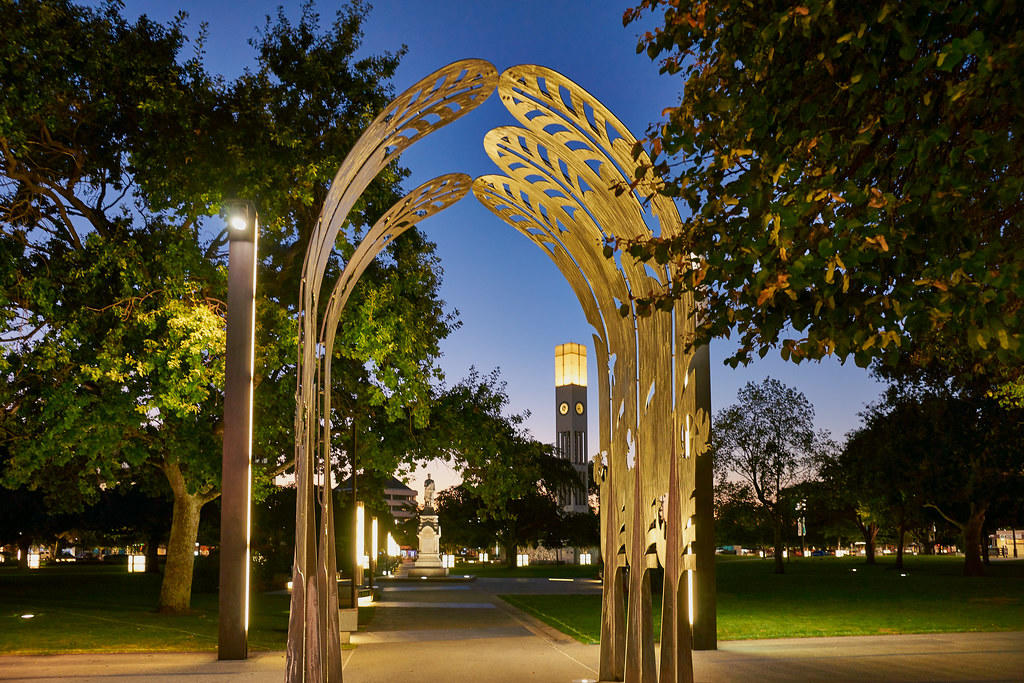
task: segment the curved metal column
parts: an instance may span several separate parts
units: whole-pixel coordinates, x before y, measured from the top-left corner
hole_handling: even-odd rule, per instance
[[[601,400],[601,454],[595,466],[600,487],[605,578],[602,611],[601,680],[650,681],[664,681],[692,681],[690,585],[711,586],[711,604],[698,610],[713,609],[713,568],[709,578],[695,577],[698,548],[713,561],[713,548],[696,545],[697,530],[711,529],[710,515],[697,517],[697,498],[710,499],[711,491],[697,493],[696,469],[707,450],[707,406],[698,404],[697,386],[707,380],[691,372],[694,302],[683,298],[673,310],[638,316],[631,302],[666,286],[681,273],[638,263],[622,255],[617,263],[603,256],[604,241],[612,238],[679,234],[682,224],[672,200],[656,195],[646,203],[654,188],[649,182],[629,191],[638,163],[631,158],[636,139],[598,100],[564,76],[543,67],[524,65],[504,71],[497,90],[505,105],[524,127],[497,127],[485,137],[485,150],[506,175],[483,176],[474,182],[474,195],[496,214],[545,250],[572,286],[595,332]],[[649,570],[660,565],[665,569],[660,667],[655,663]]]
[[[371,261],[396,237],[422,219],[442,210],[466,194],[471,179],[461,174],[443,176],[420,186],[388,211],[365,235],[329,296],[324,312],[320,314],[320,297],[324,276],[338,234],[355,202],[377,174],[413,143],[479,105],[494,90],[498,76],[493,66],[483,60],[467,60],[453,63],[424,78],[399,96],[372,122],[350,151],[334,178],[305,256],[300,298],[295,430],[296,485],[297,489],[295,558],[287,646],[286,680],[290,683],[342,681],[331,484],[330,363],[339,319],[356,281]],[[317,495],[316,477],[323,478]]]
[[[330,491],[330,399],[331,353],[342,311],[361,273],[388,243],[417,221],[450,206],[469,190],[469,178],[455,173],[426,183],[393,207],[363,238],[319,314],[322,280],[338,233],[355,201],[377,173],[412,143],[478,105],[497,87],[504,105],[524,127],[502,126],[485,135],[485,150],[506,175],[485,175],[472,182],[473,193],[484,205],[543,249],[566,277],[591,324],[598,366],[600,453],[593,466],[600,485],[602,549],[605,565],[600,668],[600,679],[648,683],[692,681],[692,644],[714,648],[714,594],[710,462],[707,452],[710,412],[706,349],[691,349],[696,311],[691,297],[680,300],[673,309],[639,317],[632,302],[670,284],[685,273],[635,262],[626,256],[604,257],[604,244],[612,238],[679,234],[683,227],[673,201],[656,194],[652,180],[630,189],[638,163],[631,155],[637,139],[598,100],[561,74],[536,65],[516,66],[498,76],[490,63],[470,59],[441,68],[402,94],[367,129],[337,172],[307,252],[302,282],[296,413],[296,550],[287,657],[287,681],[341,681],[335,554]],[[661,664],[655,662],[649,569],[664,567]],[[318,501],[314,483],[318,474],[325,479]]]

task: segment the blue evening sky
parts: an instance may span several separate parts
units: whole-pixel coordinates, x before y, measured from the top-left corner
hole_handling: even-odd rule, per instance
[[[393,84],[397,93],[442,65],[464,58],[484,58],[501,70],[520,63],[535,63],[561,71],[597,97],[639,137],[680,94],[681,79],[658,75],[656,65],[635,50],[638,27],[622,28],[621,17],[630,0],[409,1],[377,0],[366,24],[363,50],[368,54],[409,46]],[[450,383],[459,380],[473,364],[484,373],[498,366],[507,382],[513,411],[531,411],[528,427],[537,440],[554,441],[553,347],[568,340],[591,345],[591,331],[567,283],[544,253],[469,197],[420,226],[436,244],[444,269],[443,299],[458,312],[464,325],[445,342],[441,362]],[[742,384],[770,375],[802,391],[816,408],[817,424],[839,438],[858,424],[858,412],[883,389],[865,370],[833,361],[796,365],[782,361],[776,351],[749,366],[733,370],[722,364],[729,341],[712,344],[712,400],[715,411],[731,403]],[[280,2],[257,2],[125,0],[125,12],[130,18],[144,13],[165,22],[180,9],[187,12],[193,34],[201,22],[209,23],[208,68],[231,78],[253,63],[253,52],[246,42]],[[495,95],[477,110],[418,143],[403,155],[402,163],[412,171],[408,189],[442,173],[463,172],[473,176],[498,172],[483,152],[482,137],[492,127],[515,123]],[[455,482],[455,474],[435,465],[430,469],[440,489]],[[321,0],[317,5],[324,23],[329,22],[340,3]],[[299,2],[286,2],[284,11],[295,20],[299,14]],[[590,453],[596,451],[596,416],[590,423]],[[425,474],[421,469],[410,482],[418,491]],[[596,383],[591,381],[590,404],[596,401]],[[589,375],[595,377],[591,352]]]

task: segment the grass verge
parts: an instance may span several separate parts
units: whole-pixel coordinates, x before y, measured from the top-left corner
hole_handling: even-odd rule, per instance
[[[771,638],[947,632],[1024,630],[1024,561],[993,563],[984,578],[961,577],[962,558],[908,558],[905,572],[896,571],[891,560],[883,557],[876,566],[868,566],[860,559],[808,558],[789,563],[783,576],[774,574],[769,560],[721,558],[715,567],[718,575],[718,635],[723,640]],[[501,598],[584,643],[598,643],[600,632],[600,595],[508,595]],[[654,637],[659,636],[661,595],[654,595]]]
[[[161,576],[153,574],[128,574],[125,567],[76,567],[72,565],[51,567],[28,571],[5,569],[0,572],[0,654],[37,654],[99,652],[216,651],[218,630],[218,597],[216,593],[193,594],[191,614],[177,616],[163,615],[155,611]],[[290,597],[285,594],[255,594],[250,609],[249,646],[250,650],[277,650],[285,648]]]

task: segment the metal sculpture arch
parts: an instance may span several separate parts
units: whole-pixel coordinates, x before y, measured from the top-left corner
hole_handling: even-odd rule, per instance
[[[692,681],[693,632],[703,649],[714,648],[714,577],[711,532],[711,465],[706,455],[711,413],[706,349],[692,351],[694,301],[686,297],[669,310],[638,317],[631,302],[667,285],[678,273],[621,258],[613,261],[602,254],[606,238],[649,236],[645,207],[663,235],[678,234],[683,227],[673,201],[655,194],[647,205],[643,199],[655,188],[650,183],[625,192],[640,160],[633,160],[634,135],[594,97],[559,73],[534,65],[512,67],[499,76],[488,62],[468,59],[448,66],[423,79],[396,99],[364,132],[336,175],[306,256],[301,301],[296,422],[296,550],[287,651],[287,681],[341,681],[333,521],[330,495],[316,495],[316,475],[329,482],[330,422],[330,358],[341,313],[358,278],[376,255],[405,229],[461,199],[471,189],[481,203],[548,253],[573,289],[592,328],[598,366],[600,453],[593,466],[600,485],[602,553],[605,564],[599,674],[602,681]],[[505,175],[486,175],[473,181],[461,174],[442,176],[414,190],[366,233],[331,293],[323,314],[317,313],[324,272],[339,229],[356,199],[380,170],[410,144],[479,105],[494,89],[522,127],[498,127],[484,137],[485,150]],[[664,567],[660,666],[655,662],[650,569]]]

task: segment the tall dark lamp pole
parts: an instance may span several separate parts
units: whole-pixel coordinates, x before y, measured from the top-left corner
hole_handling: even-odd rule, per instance
[[[228,297],[226,343],[221,522],[218,659],[237,660],[247,658],[247,634],[249,611],[249,551],[251,504],[251,480],[256,261],[258,228],[256,210],[251,202],[225,202],[229,240]]]

